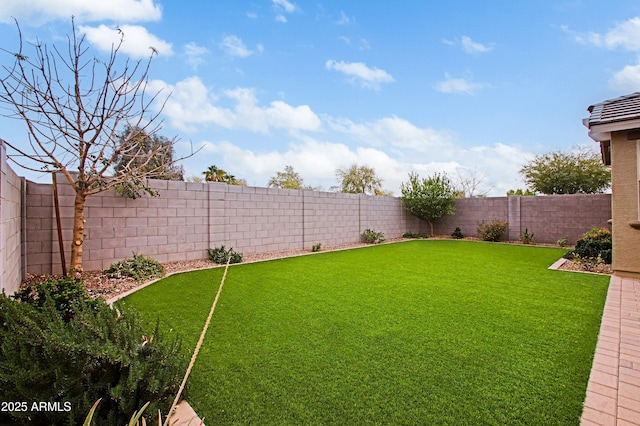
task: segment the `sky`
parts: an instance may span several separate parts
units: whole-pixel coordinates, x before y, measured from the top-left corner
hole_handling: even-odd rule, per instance
[[[152,46],[156,52],[149,73],[149,89],[169,96],[161,113],[160,135],[176,139],[176,155],[183,156],[198,148],[198,153],[182,161],[186,176],[199,176],[213,164],[254,186],[266,186],[269,179],[290,164],[307,185],[328,189],[337,184],[335,170],[355,164],[374,167],[384,189],[400,196],[400,186],[412,171],[423,177],[444,172],[454,181],[474,175],[481,184],[477,192],[501,197],[510,189],[525,188],[519,169],[536,155],[586,145],[598,150],[582,123],[590,105],[640,90],[640,1],[562,0],[483,1],[477,0],[371,2],[323,0],[184,1],[128,0],[0,0],[0,66],[10,66],[19,41],[14,18],[19,22],[24,40],[65,47],[73,15],[79,32],[85,36],[93,56],[107,55],[118,29],[125,35],[122,53],[132,60],[147,59]],[[0,138],[27,148],[27,132],[22,122],[0,115]],[[17,173],[35,181],[50,182],[50,177],[16,168]]]

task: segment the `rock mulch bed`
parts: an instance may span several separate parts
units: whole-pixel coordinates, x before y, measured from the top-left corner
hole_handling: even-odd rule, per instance
[[[102,297],[108,300],[142,285],[147,282],[138,282],[131,278],[126,277],[120,278],[109,278],[100,271],[83,272],[81,276],[85,286],[92,297]],[[205,259],[164,263],[165,275],[181,272],[211,268],[222,266]],[[289,251],[249,254],[243,255],[243,263],[245,263],[311,254],[311,250],[289,250]],[[567,260],[559,269],[564,270],[612,274],[611,265],[599,265],[594,268],[586,269],[584,265],[578,264]],[[340,250],[366,246],[366,243],[353,243],[323,248],[321,252]],[[24,284],[28,284],[45,279],[47,277],[28,274]],[[385,243],[407,240],[405,238],[388,239]]]

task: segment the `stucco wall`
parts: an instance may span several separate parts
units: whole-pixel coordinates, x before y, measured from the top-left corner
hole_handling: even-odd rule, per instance
[[[22,278],[21,255],[22,251],[21,230],[21,203],[23,181],[6,163],[6,147],[0,139],[0,290],[10,295],[18,289]]]
[[[638,167],[638,141],[627,139],[627,132],[614,132],[611,137],[612,189],[613,233],[613,243],[614,247],[613,266],[614,272],[619,275],[632,275],[640,278],[640,230],[629,225],[638,222],[640,218],[638,211],[639,184],[638,179],[640,179]]]
[[[497,219],[509,221],[509,228],[502,240],[519,240],[526,229],[533,233],[536,241],[542,243],[555,243],[562,238],[567,238],[570,244],[574,244],[584,232],[594,226],[610,228],[607,222],[611,217],[611,194],[577,194],[569,195],[537,196],[533,197],[521,196],[461,199],[457,200],[456,215],[447,216],[436,223],[434,231],[439,235],[450,235],[456,227],[460,227],[463,233],[468,236],[477,236],[477,223]]]

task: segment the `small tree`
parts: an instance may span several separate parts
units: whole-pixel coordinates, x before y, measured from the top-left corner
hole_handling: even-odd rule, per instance
[[[71,270],[82,271],[82,266],[85,219],[84,210],[86,197],[113,188],[120,184],[145,178],[157,170],[151,163],[162,148],[158,146],[146,152],[145,147],[117,137],[124,127],[139,128],[151,137],[160,129],[155,123],[161,111],[149,113],[160,93],[150,94],[146,92],[148,71],[155,51],[152,47],[147,61],[120,60],[120,55],[125,36],[121,30],[119,41],[113,45],[110,54],[104,59],[92,56],[83,36],[79,36],[72,18],[72,30],[65,48],[49,47],[38,42],[31,44],[33,56],[26,56],[21,30],[17,23],[19,43],[17,52],[0,49],[14,58],[13,66],[4,66],[6,74],[0,78],[0,103],[10,112],[5,116],[22,120],[26,125],[31,150],[26,150],[12,143],[5,143],[18,154],[9,158],[23,168],[38,172],[61,173],[75,192],[73,231],[71,251]],[[113,176],[113,168],[124,154],[130,159],[144,156],[142,160]]]
[[[598,153],[585,147],[578,147],[575,151],[566,153],[557,151],[537,156],[521,168],[520,173],[524,177],[527,187],[533,191],[548,194],[600,193],[609,187],[611,182],[611,170],[603,164]]]
[[[159,194],[145,183],[146,178],[179,181],[184,180],[184,168],[174,163],[174,141],[159,135],[149,135],[141,128],[128,126],[119,137],[121,151],[114,168],[116,175],[128,175],[128,180],[115,186],[117,192],[124,196],[135,199],[146,193],[152,196]]]
[[[402,202],[406,209],[412,214],[428,222],[430,226],[430,235],[434,237],[433,222],[446,215],[455,213],[456,199],[457,192],[450,180],[446,175],[437,173],[427,178],[420,179],[417,173],[409,173],[409,181],[401,184]]]
[[[375,195],[377,191],[382,191],[382,181],[376,174],[373,168],[366,166],[359,166],[355,163],[347,168],[338,168],[335,173],[336,177],[339,182],[338,186],[332,188],[344,193],[351,193],[355,194],[362,193],[371,195]]]
[[[289,189],[303,189],[303,180],[301,176],[294,170],[292,166],[286,165],[283,172],[277,172],[275,176],[270,178],[267,185],[269,187]]]

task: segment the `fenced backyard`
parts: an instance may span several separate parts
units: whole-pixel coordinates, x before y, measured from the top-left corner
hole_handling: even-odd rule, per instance
[[[127,199],[109,191],[87,198],[84,252],[84,270],[100,270],[135,253],[150,256],[161,262],[184,261],[206,258],[207,249],[224,245],[245,253],[258,253],[288,250],[310,250],[313,244],[320,243],[325,247],[357,242],[365,229],[372,229],[384,233],[387,238],[401,237],[406,232],[428,232],[428,225],[407,213],[398,198],[324,192],[236,186],[214,183],[150,181],[161,196],[152,198]],[[25,274],[56,274],[62,271],[52,185],[27,181],[19,176],[7,165],[3,155],[0,162],[0,199],[2,204],[0,222],[0,287],[9,293],[15,291]],[[518,240],[526,228],[533,233],[537,242],[552,243],[565,236],[571,245],[591,226],[607,227],[611,215],[610,194],[476,198],[457,199],[457,213],[435,223],[435,234],[450,235],[457,226],[468,236],[475,236],[477,222],[501,219],[509,222],[509,228],[503,239]],[[73,219],[73,190],[60,178],[58,183],[63,241],[68,261]]]
[[[561,249],[462,241],[424,240],[389,244],[230,267],[218,307],[190,381],[189,402],[207,422],[215,424],[538,424],[579,424],[581,412],[607,289],[608,277],[549,270],[545,269],[565,252]],[[159,316],[164,331],[184,338],[185,352],[193,350],[223,272],[222,268],[174,275],[135,293],[120,302],[135,307],[151,326]]]

